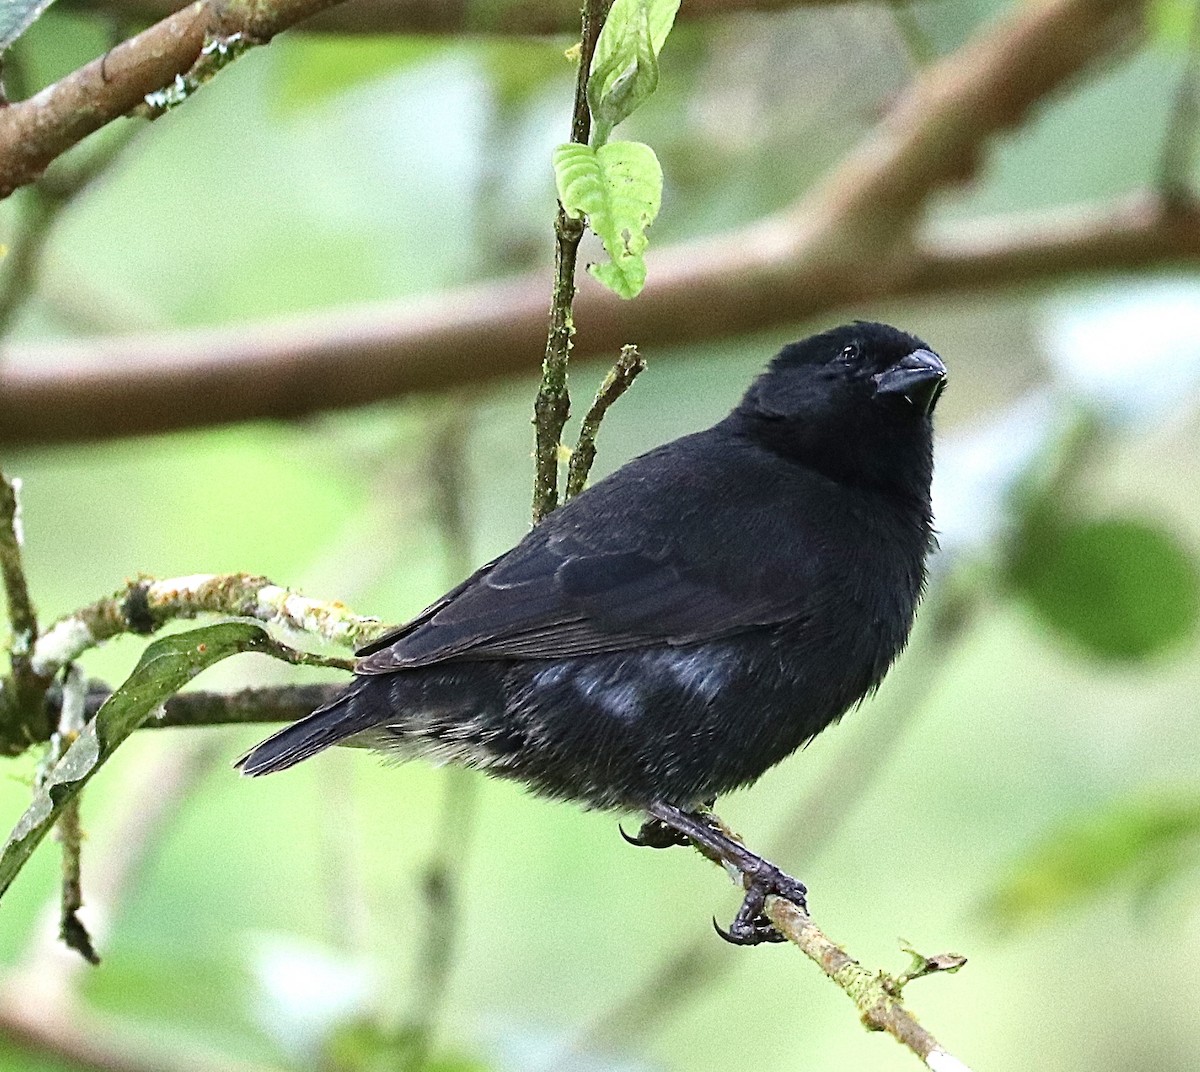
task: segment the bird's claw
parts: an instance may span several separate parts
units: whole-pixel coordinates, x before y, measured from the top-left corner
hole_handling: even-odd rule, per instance
[[[667,824],[657,819],[649,818],[642,823],[636,836],[632,836],[626,833],[623,827],[619,823],[619,830],[622,837],[627,843],[639,847],[647,847],[659,849],[686,845],[690,843],[688,838]]]
[[[658,802],[648,808],[651,816],[643,825],[634,844],[662,845],[691,842],[710,859],[741,875],[745,891],[744,900],[727,932],[714,921],[714,927],[722,938],[736,945],[753,945],[786,940],[765,914],[766,899],[771,896],[781,897],[807,914],[806,889],[803,883],[784,872],[767,860],[751,852],[709,812],[689,812],[674,805]]]
[[[715,931],[725,941],[735,945],[748,946],[766,943],[779,943],[787,940],[785,936],[776,929],[764,915],[748,922],[741,922],[736,918],[728,931],[722,928],[714,917],[712,922]]]
[[[724,930],[713,920],[716,931],[724,940],[736,945],[752,945],[783,942],[787,940],[764,913],[767,896],[780,896],[807,913],[805,885],[761,858],[754,872],[746,876],[748,884],[743,902],[728,931]]]

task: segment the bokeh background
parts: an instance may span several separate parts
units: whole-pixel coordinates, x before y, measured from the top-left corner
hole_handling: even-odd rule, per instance
[[[961,973],[914,983],[906,998],[946,1046],[977,1069],[1195,1069],[1200,1063],[1194,996],[1200,988],[1197,576],[1200,543],[1200,276],[1182,269],[868,306],[711,345],[647,350],[649,368],[604,422],[596,473],[722,415],[780,343],[849,316],[890,320],[930,341],[952,371],[938,414],[937,511],[943,544],[914,644],[874,699],[721,810],[736,829],[808,883],[816,920],[863,963],[899,971],[908,962],[900,944],[970,957]],[[45,948],[59,862],[48,842],[0,906],[0,952],[11,1002],[67,987],[87,1014],[80,1030],[125,1056],[127,1065],[82,1065],[0,1027],[0,1065],[17,1072],[86,1068],[718,1071],[916,1067],[911,1053],[861,1030],[846,998],[790,947],[726,948],[709,928],[736,908],[736,892],[695,854],[631,849],[611,817],[532,800],[514,787],[416,764],[387,769],[365,753],[333,753],[280,777],[247,783],[228,764],[262,733],[254,728],[143,731],[86,793],[85,891],[118,870],[124,887],[97,928],[104,964],[83,970]],[[40,268],[9,323],[10,342],[220,324],[438,290],[538,266],[549,272],[553,188],[548,156],[567,130],[573,72],[560,38],[332,37],[291,33],[239,60],[184,105],[139,133],[52,224]],[[28,576],[46,622],[115,589],[127,578],[245,570],[390,620],[405,619],[526,530],[532,477],[530,416],[540,355],[530,352],[528,377],[308,419],[6,454],[3,468],[22,478]],[[661,89],[628,125],[660,155],[667,183],[654,245],[723,230],[789,204],[859,140],[921,66],[955,49],[1009,4],[963,0],[903,6],[852,3],[679,24],[663,53]],[[1067,205],[1155,185],[1173,106],[1187,77],[1189,4],[1158,4],[1144,44],[1059,95],[991,149],[975,182],[936,201],[942,221]],[[112,32],[103,15],[61,3],[18,44],[22,74],[35,89],[104,51]],[[302,679],[298,672],[243,655],[200,679],[209,688]],[[0,808],[14,823],[26,804],[37,755],[6,762]],[[117,682],[144,642],[126,638],[86,658],[89,674]],[[0,205],[0,240],[17,244],[38,196],[25,190]],[[431,867],[442,863],[458,893],[453,909],[429,897]],[[604,371],[584,364],[572,374],[578,412]]]

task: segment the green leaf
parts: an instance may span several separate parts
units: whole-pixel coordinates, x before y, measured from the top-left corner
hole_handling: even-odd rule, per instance
[[[1153,523],[1135,519],[1073,520],[1035,510],[1042,515],[1026,525],[1008,575],[1018,594],[1045,622],[1098,657],[1111,660],[1136,660],[1158,655],[1192,634],[1200,611],[1200,579],[1193,559],[1172,535]]]
[[[586,216],[590,227],[602,240],[612,262],[592,267],[593,275],[622,298],[634,298],[644,286],[646,271],[643,254],[648,245],[646,231],[657,215],[661,202],[663,178],[661,168],[652,149],[640,142],[613,142],[596,148],[574,144],[561,145],[554,152],[553,160],[559,197],[565,211],[573,217]]]
[[[1023,926],[1068,908],[1124,883],[1150,888],[1179,873],[1200,846],[1200,799],[1194,794],[1182,794],[1176,797],[1137,797],[1114,801],[1096,814],[1053,830],[1014,864],[1013,873],[998,886],[988,899],[987,912],[999,918],[1006,928]]]
[[[203,670],[226,657],[240,652],[257,650],[275,654],[278,647],[257,624],[238,622],[227,622],[161,638],[148,646],[128,679],[105,702],[93,721],[88,723],[35,794],[32,802],[0,852],[0,897],[5,892],[44,836],[54,825],[62,811],[123,742],[154,713],[162,703]]]
[[[587,86],[587,97],[593,121],[593,145],[605,145],[613,128],[631,114],[657,87],[659,75],[658,56],[673,25],[680,0],[615,0],[597,42]]]
[[[8,49],[41,15],[51,4],[54,0],[5,0],[0,6],[0,54]]]

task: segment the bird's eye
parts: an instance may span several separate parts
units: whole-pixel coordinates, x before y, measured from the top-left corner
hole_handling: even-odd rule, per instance
[[[849,364],[855,362],[860,354],[857,345],[852,344],[845,347],[838,356],[838,362],[845,364]]]

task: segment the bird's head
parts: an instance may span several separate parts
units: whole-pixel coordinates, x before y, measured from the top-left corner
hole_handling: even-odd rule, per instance
[[[940,358],[920,339],[887,325],[859,321],[786,345],[749,389],[734,414],[738,427],[768,448],[847,482],[884,486],[891,490],[928,489],[932,444],[931,415],[946,383],[946,369]]]

